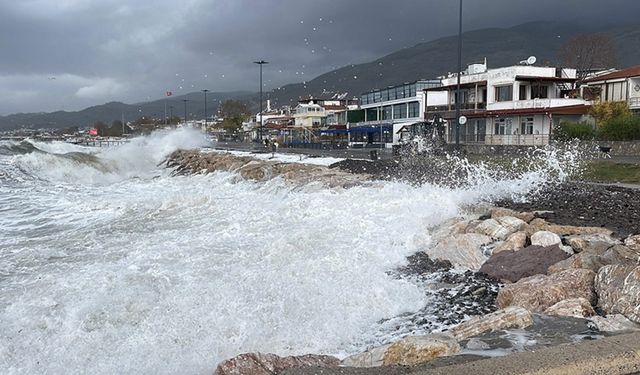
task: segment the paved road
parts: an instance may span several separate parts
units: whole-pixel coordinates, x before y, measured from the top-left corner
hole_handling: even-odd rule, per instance
[[[291,153],[330,157],[358,159],[371,159],[371,151],[376,151],[377,155],[382,159],[387,159],[392,158],[392,154],[391,149],[376,149],[372,148],[362,149],[326,149],[298,148],[292,148],[280,147],[277,153]],[[271,152],[265,146],[255,143],[227,142],[216,142],[214,148],[218,149],[247,151],[258,152]]]

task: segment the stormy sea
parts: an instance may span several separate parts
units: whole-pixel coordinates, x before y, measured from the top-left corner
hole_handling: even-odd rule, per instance
[[[516,199],[559,175],[562,167],[552,155],[546,155],[547,166],[510,178],[494,179],[477,169],[465,184],[451,185],[389,181],[374,181],[348,188],[329,188],[313,183],[293,185],[277,178],[264,182],[243,180],[231,171],[177,176],[161,164],[168,154],[177,149],[201,148],[213,152],[214,145],[195,130],[177,130],[134,139],[124,145],[104,148],[32,141],[0,141],[0,372],[5,374],[64,373],[112,374],[116,373],[209,374],[219,361],[244,352],[269,352],[281,355],[317,353],[344,357],[407,335],[441,330],[470,316],[495,310],[492,302],[466,296],[471,283],[485,283],[489,294],[496,289],[491,283],[453,268],[418,277],[409,272],[412,255],[429,246],[439,225],[454,217],[469,215],[479,205],[498,199]],[[329,165],[339,159],[293,157],[292,161]]]

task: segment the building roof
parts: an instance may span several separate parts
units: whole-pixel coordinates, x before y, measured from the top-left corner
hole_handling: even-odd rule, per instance
[[[640,76],[640,64],[635,66],[620,70],[600,76],[592,78],[586,80],[586,82],[597,82],[616,79],[620,79],[632,77],[636,77]]]
[[[525,76],[517,75],[515,79],[518,81],[533,82],[574,82],[578,79],[576,78],[562,77],[553,77],[531,76]]]

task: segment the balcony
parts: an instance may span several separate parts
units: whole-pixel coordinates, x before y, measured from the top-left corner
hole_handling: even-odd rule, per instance
[[[455,111],[455,105],[451,103],[450,107],[449,105],[431,106],[427,106],[426,111],[428,113],[434,113],[451,111]],[[461,103],[460,108],[463,111],[475,110],[476,109],[480,110],[484,110],[487,104],[483,102],[476,103],[466,102],[465,103]]]
[[[512,101],[498,102],[492,103],[487,106],[487,110],[501,110],[524,109],[534,109],[551,108],[571,106],[582,105],[589,105],[590,103],[582,99],[564,98],[551,98],[549,99],[536,99]]]

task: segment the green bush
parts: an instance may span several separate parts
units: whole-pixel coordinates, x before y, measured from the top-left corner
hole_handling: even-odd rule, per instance
[[[588,140],[594,139],[596,135],[596,131],[592,125],[588,123],[582,122],[577,123],[573,122],[566,121],[562,121],[555,128],[554,134],[554,138],[561,141],[568,141],[573,139]]]
[[[640,139],[640,117],[629,113],[623,114],[605,120],[600,123],[598,127],[598,138],[605,140],[619,141],[634,140]]]

